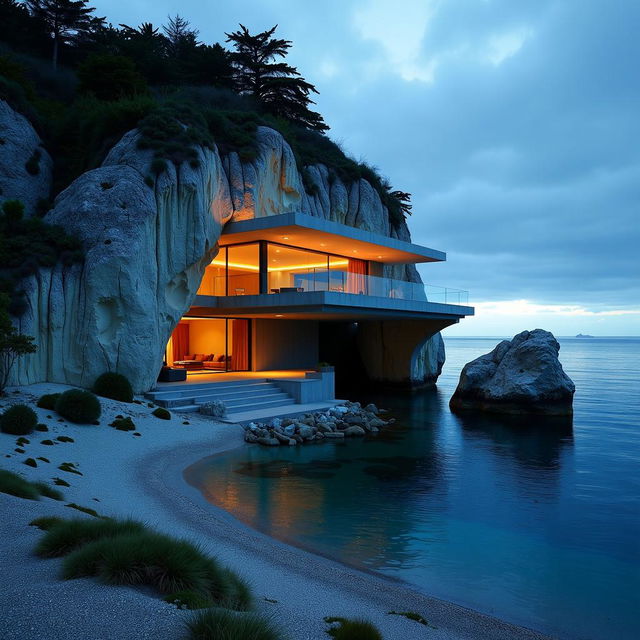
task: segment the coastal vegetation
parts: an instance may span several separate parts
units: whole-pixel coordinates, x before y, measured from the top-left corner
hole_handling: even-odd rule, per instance
[[[35,482],[29,481],[17,474],[0,468],[0,492],[26,499],[33,500],[39,500],[41,496],[47,497],[56,500],[64,500],[62,493],[43,482]]]
[[[23,436],[33,432],[37,423],[37,414],[29,407],[22,404],[18,404],[7,409],[0,417],[0,431],[4,433]]]
[[[55,393],[51,394],[45,394],[41,396],[38,400],[36,404],[37,407],[50,410],[55,410],[55,406],[57,401],[61,394],[59,393]]]
[[[101,414],[101,408],[100,403],[96,395],[88,391],[76,389],[71,389],[61,394],[56,400],[55,409],[58,414],[63,417],[74,423],[81,424],[91,424],[98,420]]]
[[[93,387],[93,391],[96,395],[116,400],[122,402],[131,403],[133,400],[133,390],[127,377],[121,374],[113,372],[106,372],[98,377],[95,382]]]
[[[0,352],[3,359],[0,363],[0,390],[16,357],[28,353],[33,341],[26,336],[21,337],[5,328],[4,316],[8,313],[14,316],[21,316],[27,308],[23,292],[19,285],[22,280],[37,273],[41,268],[52,268],[58,264],[69,266],[83,261],[83,253],[79,241],[66,233],[61,227],[48,224],[38,217],[24,217],[24,204],[17,200],[6,200],[2,205],[0,216],[0,263],[2,267],[0,271]]]
[[[254,613],[245,613],[240,615],[232,611],[221,609],[207,609],[197,613],[186,623],[189,640],[283,640],[283,635],[274,623],[267,617]]]
[[[131,585],[144,585],[152,588],[164,596],[186,592],[197,594],[211,606],[221,606],[240,611],[248,610],[253,602],[249,588],[241,578],[221,565],[190,542],[158,533],[141,523],[131,520],[115,520],[107,518],[89,520],[85,519],[59,520],[48,524],[45,535],[37,544],[35,553],[43,557],[63,557],[62,578],[69,579],[93,576],[108,584]]]
[[[309,194],[317,189],[304,168],[319,163],[327,165],[331,177],[340,177],[347,185],[363,178],[371,183],[388,209],[391,223],[396,227],[411,210],[409,194],[395,189],[374,167],[350,157],[325,134],[329,127],[319,113],[313,110],[312,96],[319,91],[286,61],[293,42],[276,36],[276,26],[259,33],[252,33],[243,25],[225,34],[225,43],[204,43],[197,28],[180,15],[172,16],[165,25],[157,26],[145,21],[138,26],[110,24],[105,17],[97,16],[87,1],[61,3],[42,0],[0,2],[0,21],[4,26],[0,44],[0,96],[34,124],[54,158],[54,194],[60,191],[81,173],[98,166],[114,143],[127,131],[139,126],[142,145],[148,144],[156,157],[151,173],[159,173],[167,161],[198,163],[193,152],[194,144],[217,145],[223,153],[236,150],[244,162],[256,158],[255,133],[260,124],[279,130],[291,146]],[[62,5],[74,6],[69,11],[55,12]],[[33,170],[37,170],[38,157],[29,160]],[[42,203],[41,212],[45,213],[48,203]],[[153,185],[153,174],[147,180]]]

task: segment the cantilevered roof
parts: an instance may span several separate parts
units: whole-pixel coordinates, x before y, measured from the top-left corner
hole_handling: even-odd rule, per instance
[[[446,260],[446,254],[443,252],[346,225],[300,213],[295,212],[228,223],[218,241],[221,246],[244,242],[266,240],[308,249],[386,263],[414,263]]]

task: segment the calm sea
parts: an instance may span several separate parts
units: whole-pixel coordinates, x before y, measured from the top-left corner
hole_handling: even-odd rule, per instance
[[[341,443],[278,449],[247,447],[224,456],[205,459],[188,470],[187,477],[212,503],[225,508],[245,523],[279,539],[406,582],[421,591],[523,625],[566,638],[619,640],[640,638],[640,338],[561,338],[561,363],[576,385],[573,424],[540,419],[527,422],[484,416],[459,418],[449,412],[448,403],[463,364],[495,347],[498,338],[450,338],[446,340],[447,362],[436,391],[357,398],[391,409],[398,422],[394,428],[374,437]]]

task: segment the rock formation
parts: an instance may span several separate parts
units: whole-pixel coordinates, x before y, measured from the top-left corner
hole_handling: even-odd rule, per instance
[[[36,212],[40,200],[47,200],[50,194],[53,164],[51,158],[42,145],[42,141],[27,119],[15,111],[4,101],[0,100],[0,203],[8,199],[17,199],[22,201],[25,206],[25,213],[28,217]]]
[[[12,372],[12,384],[27,384],[45,380],[87,387],[104,371],[116,371],[128,376],[136,393],[152,387],[162,363],[165,346],[174,327],[193,302],[207,264],[215,256],[222,227],[228,221],[299,211],[407,240],[410,236],[406,225],[391,230],[388,213],[376,191],[364,179],[347,186],[321,165],[306,168],[316,195],[307,195],[292,150],[280,134],[267,127],[257,128],[258,158],[243,164],[235,152],[221,158],[216,149],[197,148],[199,167],[172,165],[154,178],[150,170],[152,152],[139,150],[137,130],[125,134],[98,169],[84,173],[56,198],[54,206],[44,220],[60,225],[83,241],[85,264],[44,270],[24,281],[29,310],[16,321],[21,332],[37,337],[38,353],[20,359]],[[416,351],[412,373],[420,383],[437,378],[444,358],[442,341],[439,334]],[[420,282],[414,266],[392,265],[384,267],[386,277]],[[19,185],[10,188],[6,197],[23,198],[24,189]],[[0,147],[0,165],[5,164],[4,146]]]
[[[459,384],[450,401],[451,410],[480,410],[499,413],[522,414],[571,415],[575,385],[564,371],[558,357],[560,346],[552,333],[539,329],[521,332],[510,341],[503,340],[490,352],[466,364],[461,373]]]

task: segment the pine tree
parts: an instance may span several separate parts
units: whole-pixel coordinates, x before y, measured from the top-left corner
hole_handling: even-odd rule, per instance
[[[240,30],[225,34],[228,42],[232,42],[235,50],[231,55],[237,89],[242,93],[252,96],[270,113],[287,119],[308,129],[324,132],[329,129],[320,114],[309,109],[309,105],[315,104],[308,95],[318,92],[314,86],[302,78],[296,68],[283,61],[276,61],[277,58],[285,58],[291,46],[291,41],[272,37],[278,25],[261,33],[252,36],[246,27],[240,23]]]
[[[53,68],[57,70],[58,55],[60,45],[66,43],[80,32],[88,30],[91,26],[95,26],[97,21],[101,23],[104,19],[92,17],[90,14],[94,12],[95,8],[87,6],[87,0],[26,0],[26,4],[31,14],[44,22],[47,26],[53,39],[53,52],[52,56]]]

